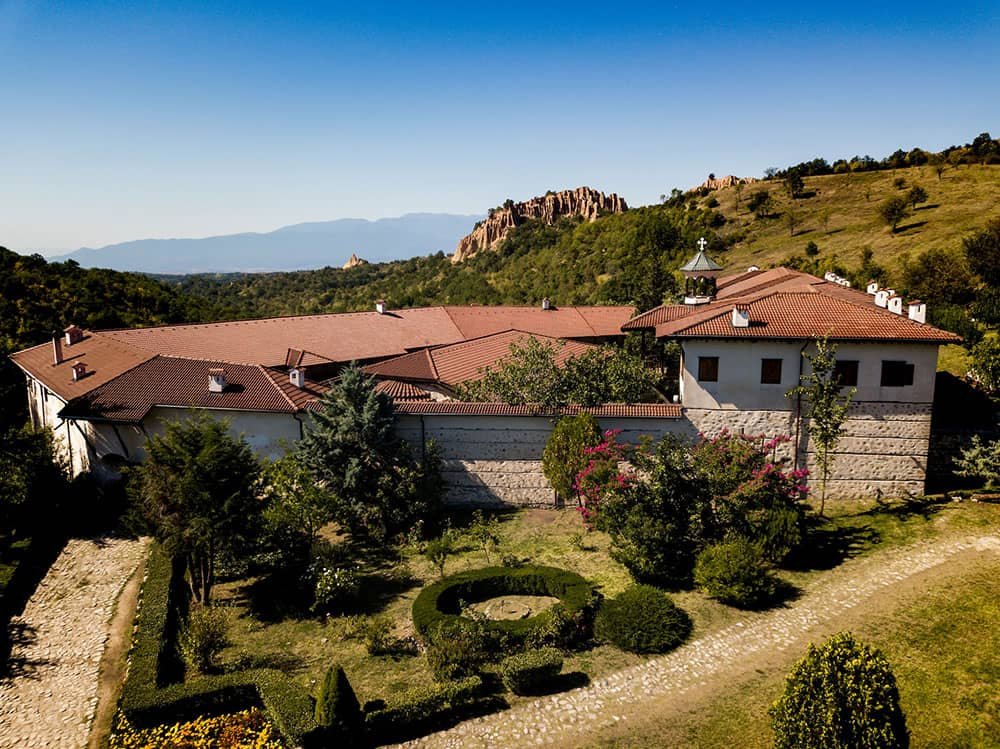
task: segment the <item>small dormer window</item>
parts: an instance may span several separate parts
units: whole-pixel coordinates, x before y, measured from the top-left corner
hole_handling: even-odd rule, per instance
[[[67,346],[71,346],[80,342],[83,338],[83,330],[75,325],[71,325],[64,330],[65,336],[65,342]]]

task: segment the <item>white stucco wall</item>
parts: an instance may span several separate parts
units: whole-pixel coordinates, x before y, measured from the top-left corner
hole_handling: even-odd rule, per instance
[[[784,394],[798,383],[800,360],[804,371],[808,371],[808,362],[802,359],[802,342],[705,340],[684,341],[682,345],[681,400],[685,407],[703,409],[762,410],[788,410],[795,406]],[[937,359],[937,345],[896,343],[875,344],[841,343],[837,345],[837,359],[859,361],[858,384],[854,400],[868,402],[932,403]],[[914,364],[914,382],[912,386],[896,387],[880,387],[882,360],[901,360]],[[761,359],[778,358],[783,360],[781,385],[760,384]],[[698,382],[699,357],[719,357],[718,382]],[[814,351],[814,346],[810,345],[805,352]]]

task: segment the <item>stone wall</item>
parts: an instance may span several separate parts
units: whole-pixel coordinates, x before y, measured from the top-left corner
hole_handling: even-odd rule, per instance
[[[546,417],[428,415],[401,417],[398,434],[415,446],[434,439],[441,451],[449,504],[484,506],[554,506],[555,495],[541,471],[541,455],[555,421]],[[828,497],[893,496],[924,493],[931,419],[929,404],[854,403],[828,481]],[[602,429],[620,429],[622,442],[637,442],[644,434],[657,439],[669,433],[693,441],[700,432],[712,437],[725,428],[732,432],[772,437],[785,434],[793,439],[779,448],[777,457],[806,466],[817,477],[814,448],[803,425],[797,431],[794,411],[745,411],[714,409],[685,409],[682,419],[619,418],[598,420]]]

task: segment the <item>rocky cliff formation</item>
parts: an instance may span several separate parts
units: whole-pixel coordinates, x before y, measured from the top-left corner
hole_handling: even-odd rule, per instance
[[[369,264],[367,260],[360,258],[353,252],[349,258],[342,267],[346,270],[352,268],[363,265]]]
[[[731,187],[737,184],[749,184],[759,181],[755,178],[749,177],[738,177],[734,175],[730,175],[719,178],[710,175],[710,177],[698,187],[702,188],[706,188],[710,190],[716,190]]]
[[[501,207],[490,210],[488,217],[476,225],[472,232],[460,241],[452,258],[453,263],[461,262],[481,251],[491,249],[507,237],[514,228],[529,219],[539,220],[552,225],[560,218],[566,216],[581,216],[591,222],[603,214],[624,212],[627,208],[625,200],[614,193],[608,195],[588,187],[580,187],[575,189],[550,192],[543,196],[517,203],[509,200]]]

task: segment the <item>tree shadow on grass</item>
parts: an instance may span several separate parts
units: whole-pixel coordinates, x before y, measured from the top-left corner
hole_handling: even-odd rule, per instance
[[[522,691],[523,696],[538,697],[555,694],[590,685],[590,677],[582,672],[576,671],[574,672],[562,673],[532,688]]]
[[[810,527],[805,542],[792,552],[781,566],[786,569],[796,571],[827,570],[837,567],[846,560],[880,542],[881,536],[875,529],[868,527]],[[817,519],[812,522],[824,522]]]
[[[398,596],[422,585],[422,582],[407,570],[399,568],[395,568],[385,571],[363,576],[361,587],[362,592],[357,604],[350,613],[373,614],[382,611]]]
[[[918,516],[927,521],[950,503],[946,499],[940,498],[916,497],[908,499],[903,499],[893,503],[879,502],[873,507],[858,514],[854,517],[874,517],[879,516],[892,517],[899,520],[905,520]]]
[[[900,234],[909,230],[913,229],[917,229],[927,224],[927,221],[919,221],[917,222],[913,222],[905,225],[901,225],[897,227],[894,233],[896,234]]]

